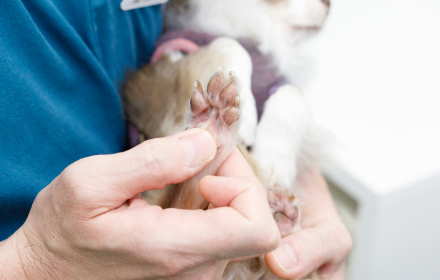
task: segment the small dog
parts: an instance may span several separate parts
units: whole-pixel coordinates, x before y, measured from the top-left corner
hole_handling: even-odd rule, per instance
[[[170,0],[165,7],[164,20],[165,31],[178,30],[192,30],[207,33],[218,36],[224,36],[234,38],[243,38],[255,44],[259,51],[270,58],[281,74],[291,82],[295,80],[297,60],[297,46],[308,38],[316,34],[322,27],[327,17],[330,4],[329,0],[229,0],[215,1],[193,0]]]
[[[316,164],[319,141],[319,131],[312,122],[305,100],[297,88],[287,83],[293,76],[289,66],[293,64],[295,45],[320,29],[328,12],[329,1],[309,0],[226,0],[221,1],[187,0],[175,0],[168,3],[165,8],[165,25],[168,31],[159,41],[159,45],[153,57],[153,62],[130,76],[124,86],[124,103],[127,116],[136,129],[148,138],[162,137],[176,133],[186,128],[198,127],[205,128],[213,134],[219,146],[215,160],[198,175],[176,186],[167,186],[164,190],[149,192],[144,196],[150,203],[159,205],[164,208],[171,207],[187,209],[207,209],[208,204],[198,192],[198,182],[203,176],[215,174],[219,166],[238,142],[238,147],[268,191],[268,200],[281,235],[285,236],[300,228],[300,215],[296,193],[300,191],[295,185],[296,180]],[[250,260],[228,265],[222,279],[279,279],[268,270],[263,259],[255,258]],[[207,30],[216,35],[243,38],[239,40],[202,33]],[[256,92],[262,92],[261,96],[253,97]],[[255,65],[264,67],[256,70]]]

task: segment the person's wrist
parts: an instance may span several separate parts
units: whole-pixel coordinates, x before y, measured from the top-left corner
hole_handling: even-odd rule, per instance
[[[0,276],[5,279],[15,279],[19,280],[24,279],[62,279],[57,276],[61,276],[63,271],[62,267],[56,259],[49,251],[44,249],[44,245],[30,238],[23,227],[23,226],[7,239],[0,243]]]
[[[17,246],[14,246],[15,241],[15,237],[12,236],[7,239],[1,242],[0,243],[0,277],[3,279],[26,279],[24,276],[24,272],[21,265],[19,264],[20,260],[17,250]]]
[[[31,266],[27,262],[30,256],[26,256],[22,253],[29,251],[26,247],[26,238],[23,232],[22,228],[21,228],[7,239],[0,243],[0,276],[6,279],[30,279],[30,278],[26,271],[26,266]]]

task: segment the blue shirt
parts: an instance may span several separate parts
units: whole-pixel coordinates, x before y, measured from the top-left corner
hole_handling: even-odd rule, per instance
[[[161,33],[161,6],[156,6],[123,12],[119,7],[121,0],[2,0],[0,16],[0,240],[7,238],[22,225],[38,192],[51,182],[64,168],[78,159],[92,155],[119,152],[126,147],[125,121],[118,89],[129,69],[135,69],[148,62],[156,40]]]

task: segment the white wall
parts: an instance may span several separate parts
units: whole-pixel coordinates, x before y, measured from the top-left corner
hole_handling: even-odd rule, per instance
[[[330,15],[322,33],[305,46],[304,53],[309,56],[315,67],[309,82],[298,81],[309,101],[315,120],[334,135],[335,143],[331,160],[323,169],[329,179],[357,201],[357,212],[358,226],[348,280],[389,280],[440,279],[440,0],[373,0],[367,1],[333,0]]]

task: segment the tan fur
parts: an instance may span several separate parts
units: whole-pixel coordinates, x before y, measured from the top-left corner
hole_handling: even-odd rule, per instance
[[[127,80],[123,88],[124,96],[124,105],[125,111],[128,117],[138,130],[149,138],[155,138],[170,135],[182,130],[185,119],[186,106],[192,94],[191,83],[186,79],[178,79],[182,70],[179,63],[173,64],[165,55],[157,63],[146,65],[137,72],[131,74]],[[195,76],[188,73],[188,77]],[[172,100],[172,102],[167,101]]]

